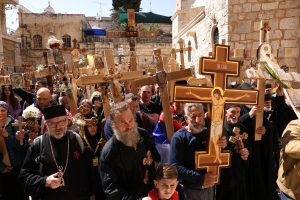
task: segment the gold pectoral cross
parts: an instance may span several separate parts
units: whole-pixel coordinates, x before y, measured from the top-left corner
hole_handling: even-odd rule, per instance
[[[153,161],[153,159],[151,155],[151,151],[149,150],[148,149],[146,156],[143,160],[143,165],[146,166],[146,167],[151,165]],[[146,169],[144,179],[144,183],[147,184],[149,179],[149,171],[150,170]]]

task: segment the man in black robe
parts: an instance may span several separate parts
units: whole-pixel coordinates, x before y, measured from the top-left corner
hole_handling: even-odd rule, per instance
[[[87,200],[95,198],[91,190],[92,176],[91,178],[92,164],[91,160],[87,159],[83,146],[83,142],[78,134],[67,130],[67,126],[68,122],[64,106],[59,105],[43,109],[43,112],[48,132],[43,135],[38,137],[29,148],[19,176],[25,185],[25,191],[35,199],[52,200]]]
[[[155,147],[154,140],[147,132],[142,129],[137,128],[133,113],[125,102],[120,102],[122,103],[115,104],[111,110],[110,118],[111,120],[111,124],[114,134],[105,145],[101,154],[99,170],[102,181],[103,189],[109,200],[121,199],[134,200],[147,196],[148,191],[154,188],[153,181],[155,174],[155,165],[160,161],[160,157]]]
[[[217,200],[228,200],[226,199],[235,200],[247,200],[248,198],[246,180],[246,175],[249,163],[248,164],[249,149],[248,151],[249,146],[248,142],[247,137],[248,132],[245,126],[238,122],[240,114],[240,107],[237,105],[227,105],[226,108],[225,118],[224,125],[224,134],[228,141],[227,146],[225,150],[231,150],[231,162],[229,168],[222,168],[221,171],[220,183],[217,187]],[[238,129],[238,133],[242,136],[239,139],[234,132],[234,128]]]

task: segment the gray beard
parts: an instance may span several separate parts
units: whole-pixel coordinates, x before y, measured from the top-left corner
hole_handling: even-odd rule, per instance
[[[118,132],[114,127],[113,130],[117,140],[121,142],[125,145],[129,147],[132,147],[136,149],[138,143],[140,139],[140,135],[139,135],[137,127],[134,127],[134,128],[122,133]]]

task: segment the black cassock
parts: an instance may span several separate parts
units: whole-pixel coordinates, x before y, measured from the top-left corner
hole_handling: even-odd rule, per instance
[[[266,129],[266,133],[262,137],[262,141],[254,141],[255,131],[255,117],[251,119],[246,110],[246,114],[239,118],[249,131],[249,139],[251,142],[251,147],[252,151],[249,157],[249,168],[247,177],[249,200],[274,200],[278,199],[278,195],[276,194],[275,183],[276,178],[275,167],[275,157],[274,155],[276,151],[278,134],[273,122],[271,122],[266,119],[268,113],[264,112],[264,118],[263,125]]]
[[[235,144],[229,141],[230,136],[234,136],[233,129],[234,127],[238,127],[240,130],[240,134],[244,133],[248,133],[247,128],[240,123],[238,123],[231,125],[225,122],[224,123],[224,134],[227,140],[227,146],[225,150],[231,150],[231,162],[229,168],[222,168],[221,170],[220,183],[217,187],[216,200],[247,200],[248,195],[247,192],[246,175],[249,164],[249,160],[243,160],[240,155],[235,148]],[[246,147],[250,153],[248,139],[243,140],[245,149]]]
[[[125,145],[116,139],[115,135],[106,143],[102,151],[99,169],[102,181],[103,189],[109,200],[121,199],[132,200],[136,200],[147,195],[150,190],[154,188],[153,181],[155,173],[155,161],[158,162],[160,161],[160,157],[155,147],[154,139],[143,129],[139,129],[139,131],[141,138],[137,145],[137,149],[136,150],[132,147],[125,146]],[[150,166],[145,166],[143,163],[144,158],[146,158],[149,151],[151,152],[151,157],[154,159]],[[148,179],[146,185],[144,182],[145,174],[148,170]]]
[[[58,170],[53,158],[52,152],[50,146],[50,140],[48,132],[42,136],[42,149],[40,149],[40,143],[37,142],[29,148],[19,176],[25,185],[25,191],[36,199],[51,200],[82,200],[89,199],[89,196],[93,193],[91,187],[92,162],[87,157],[84,150],[79,143],[79,140],[73,132],[67,131],[67,134],[58,140],[51,137],[53,152],[58,165],[61,165],[65,167],[68,150],[68,136],[69,138],[69,155],[68,164],[65,172],[63,176],[66,186],[53,189],[44,186],[47,176],[51,175],[59,171]]]

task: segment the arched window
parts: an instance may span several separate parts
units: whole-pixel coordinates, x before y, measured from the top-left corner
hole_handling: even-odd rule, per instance
[[[215,27],[213,30],[213,35],[212,33],[213,41],[212,40],[213,44],[219,44],[219,32],[218,27]]]
[[[70,48],[71,48],[71,36],[66,34],[62,37],[63,43],[64,41],[63,47]]]
[[[42,36],[40,35],[34,35],[33,38],[33,48],[37,49],[38,48],[42,48]]]

